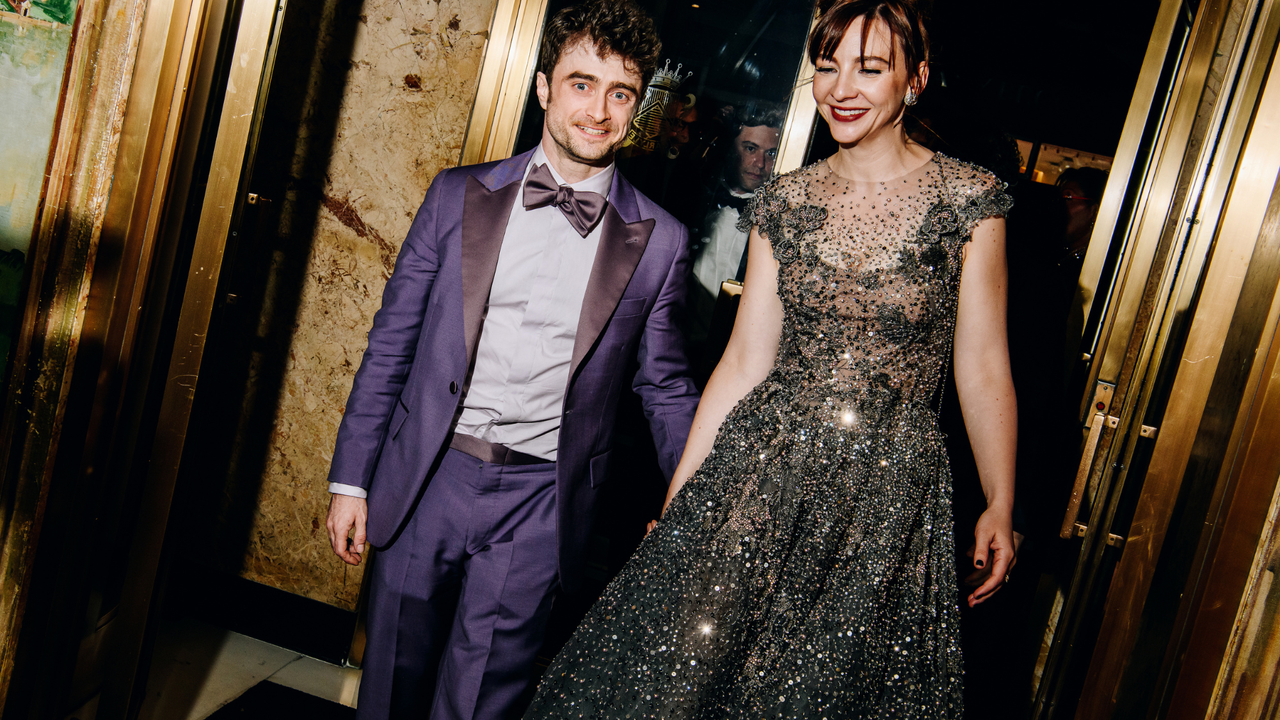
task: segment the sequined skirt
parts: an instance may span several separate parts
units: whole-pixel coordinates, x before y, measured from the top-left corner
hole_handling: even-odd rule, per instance
[[[710,457],[673,501],[664,517],[601,597],[548,670],[526,718],[632,718],[720,720],[727,718],[959,718],[962,692],[948,466],[935,415],[926,407],[910,403],[869,413],[865,403],[805,396],[771,379],[755,389],[725,419]]]

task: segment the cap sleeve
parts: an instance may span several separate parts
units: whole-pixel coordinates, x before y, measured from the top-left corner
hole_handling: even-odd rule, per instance
[[[966,195],[959,209],[964,225],[970,233],[979,223],[989,218],[1006,216],[1014,201],[1006,191],[1007,185],[993,174],[980,169],[971,183],[966,183]]]
[[[778,191],[776,180],[763,185],[752,197],[744,213],[739,216],[737,229],[742,232],[749,232],[753,228],[758,228],[761,236],[767,238],[777,235],[783,213],[788,209],[788,202]]]

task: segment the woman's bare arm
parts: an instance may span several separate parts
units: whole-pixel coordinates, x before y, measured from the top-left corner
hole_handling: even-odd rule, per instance
[[[663,511],[709,454],[720,426],[729,411],[749,392],[767,376],[775,360],[782,328],[783,308],[777,293],[778,262],[774,259],[770,242],[753,229],[748,243],[748,263],[737,318],[725,352],[709,380],[698,407],[683,455],[670,484]]]
[[[1001,585],[1014,560],[1012,524],[1017,434],[1017,408],[1009,361],[1007,330],[1007,299],[1008,273],[1005,258],[1005,224],[1003,218],[988,218],[974,229],[971,242],[966,246],[955,333],[955,377],[962,413],[988,507],[980,518],[975,529],[974,563],[977,568],[990,567],[990,577],[968,597],[971,607],[983,601]]]

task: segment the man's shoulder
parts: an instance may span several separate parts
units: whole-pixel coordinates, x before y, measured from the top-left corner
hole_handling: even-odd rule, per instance
[[[462,184],[470,177],[482,178],[489,174],[504,161],[498,160],[474,164],[449,167],[440,170],[433,179],[432,185],[441,184],[446,187],[451,185]]]
[[[441,170],[432,181],[433,186],[440,184],[442,190],[456,190],[465,186],[467,178],[474,177],[492,190],[504,185],[520,177],[528,161],[531,151],[503,159],[468,165],[456,166]]]

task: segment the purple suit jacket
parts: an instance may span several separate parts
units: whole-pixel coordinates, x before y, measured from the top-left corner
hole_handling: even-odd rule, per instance
[[[329,481],[362,487],[368,491],[368,541],[382,547],[394,540],[427,484],[452,430],[477,343],[510,211],[532,151],[507,160],[445,170],[435,178],[404,242],[375,318],[338,434]],[[599,244],[580,315],[560,429],[557,472],[558,548],[561,583],[570,590],[579,582],[587,537],[608,465],[616,409],[629,356],[640,362],[632,387],[641,396],[663,470],[670,478],[682,453],[699,397],[690,377],[676,318],[683,304],[689,263],[687,229],[632,187],[618,171],[614,177]]]

